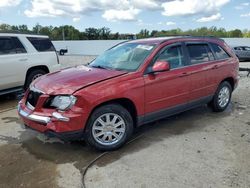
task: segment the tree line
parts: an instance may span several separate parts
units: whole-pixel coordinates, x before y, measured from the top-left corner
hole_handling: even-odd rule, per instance
[[[118,32],[114,33],[108,27],[94,28],[93,27],[87,28],[83,31],[80,31],[73,26],[67,25],[57,27],[49,26],[42,26],[38,24],[31,29],[29,29],[27,25],[18,25],[0,24],[0,32],[12,32],[25,33],[36,34],[47,35],[53,40],[107,40],[128,39],[158,37],[170,36],[181,35],[204,36],[212,36],[226,38],[230,37],[235,38],[239,38],[246,37],[250,38],[250,30],[244,29],[246,30],[242,30],[236,29],[227,31],[227,30],[223,28],[211,27],[203,27],[195,29],[192,29],[184,31],[178,28],[169,30],[160,30],[162,31],[154,30],[150,31],[147,29],[142,29],[139,33],[135,34],[131,34],[121,33]]]

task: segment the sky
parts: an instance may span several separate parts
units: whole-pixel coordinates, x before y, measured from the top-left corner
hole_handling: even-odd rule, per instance
[[[99,28],[102,27],[109,27],[113,32],[128,33],[138,33],[141,29],[156,30],[166,30],[178,28],[185,30],[192,29],[205,26],[209,27],[213,26],[222,27],[228,30],[235,29],[246,29],[250,30],[250,0],[0,0],[0,23],[6,23],[12,25],[17,25],[26,24],[30,29],[38,23],[44,26],[50,25],[54,26],[71,25],[82,31],[86,28],[91,27]]]

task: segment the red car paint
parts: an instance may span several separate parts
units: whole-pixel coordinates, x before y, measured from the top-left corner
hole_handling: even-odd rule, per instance
[[[26,102],[29,91],[27,91],[23,99],[20,101],[19,108],[29,114],[51,117],[51,121],[46,124],[37,122],[20,115],[25,125],[40,132],[52,131],[56,133],[61,133],[84,130],[85,126],[92,111],[98,106],[110,101],[126,99],[132,102],[136,110],[136,115],[135,119],[141,117],[140,122],[138,119],[138,124],[146,123],[143,120],[144,115],[158,111],[162,109],[169,108],[190,102],[203,97],[213,95],[221,82],[226,79],[233,80],[234,89],[237,85],[238,81],[238,62],[237,58],[228,46],[221,40],[210,38],[177,37],[170,39],[162,38],[138,41],[143,44],[155,44],[156,46],[152,53],[146,59],[136,72],[128,72],[111,70],[107,70],[82,66],[65,69],[58,72],[43,76],[34,81],[33,86],[44,92],[39,98],[35,109],[31,110],[27,107]],[[187,66],[181,68],[155,74],[144,74],[148,66],[159,51],[165,46],[179,42],[212,42],[218,44],[222,47],[230,54],[231,58],[224,60],[217,60],[199,64]],[[68,110],[59,112],[64,116],[71,120],[67,122],[52,117],[52,113],[58,111],[55,109],[45,108],[43,103],[52,95],[60,95],[73,94],[77,99],[77,103]],[[130,41],[136,43],[137,41]]]

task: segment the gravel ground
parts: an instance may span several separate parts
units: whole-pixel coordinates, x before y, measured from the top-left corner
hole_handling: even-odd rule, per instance
[[[245,77],[241,79],[239,88],[235,91],[232,103],[225,113],[214,113],[205,106],[178,115],[158,122],[154,124],[146,126],[143,136],[135,142],[130,144],[119,151],[108,154],[95,164],[88,172],[86,176],[86,181],[87,187],[171,187],[184,187],[194,187],[198,188],[203,187],[235,187],[250,188],[250,182],[250,99],[250,79]]]
[[[82,175],[87,165],[102,153],[91,150],[82,142],[64,143],[56,139],[49,139],[33,131],[24,129],[16,113],[16,109],[10,109],[16,106],[17,102],[14,95],[2,96],[0,98],[0,187],[68,187],[83,187],[84,182],[87,187],[139,187],[200,188],[208,188],[213,187],[226,188],[231,187],[250,188],[250,79],[243,71],[239,86],[233,94],[232,102],[226,111],[222,113],[214,113],[205,106],[141,127],[135,133],[134,140],[119,150],[114,152],[107,153],[89,168],[83,181]],[[76,64],[76,60],[68,57],[72,61],[71,65],[75,65],[82,62],[81,58]],[[249,65],[245,62],[244,67]]]

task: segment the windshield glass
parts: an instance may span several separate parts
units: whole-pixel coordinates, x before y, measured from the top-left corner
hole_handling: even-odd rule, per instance
[[[152,51],[154,47],[154,45],[148,45],[136,43],[125,43],[116,46],[111,49],[106,51],[101,55],[94,60],[90,65],[92,67],[108,69],[122,70],[129,71],[134,71],[138,69],[139,67],[144,61]]]

